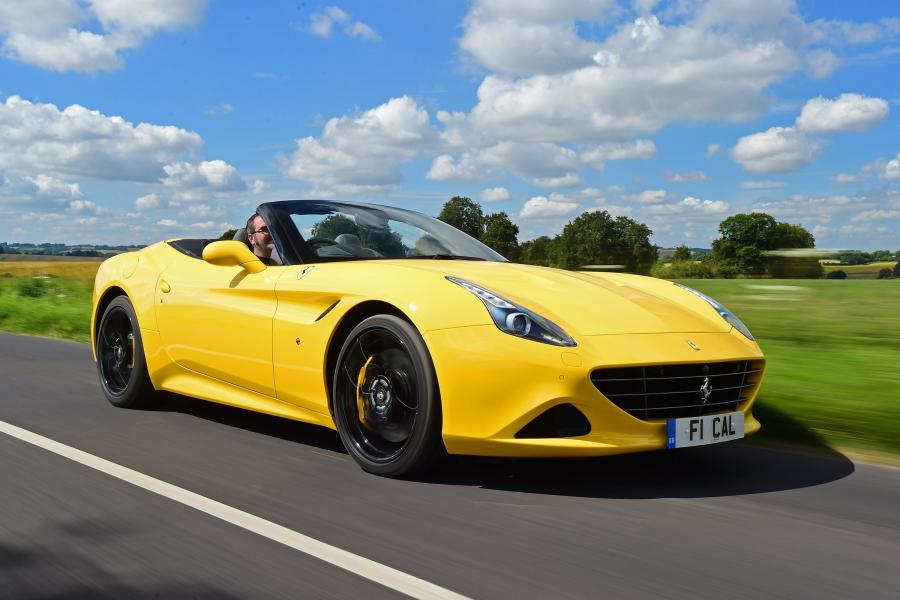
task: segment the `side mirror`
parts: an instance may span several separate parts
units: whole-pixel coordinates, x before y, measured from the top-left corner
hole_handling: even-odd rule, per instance
[[[215,265],[224,266],[240,266],[251,273],[258,273],[266,269],[266,265],[255,255],[250,251],[244,243],[237,241],[216,241],[209,244],[204,248],[202,256],[204,261]]]

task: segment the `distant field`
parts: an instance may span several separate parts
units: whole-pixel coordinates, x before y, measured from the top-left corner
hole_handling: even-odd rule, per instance
[[[708,293],[736,312],[748,325],[766,353],[768,368],[756,410],[764,429],[756,439],[763,443],[814,447],[824,445],[900,465],[900,280],[809,280],[722,279],[716,280],[688,280],[684,283]],[[100,262],[75,261],[19,262],[0,262],[0,330],[12,331],[88,341],[92,282]]]
[[[826,273],[831,271],[842,270],[848,274],[848,278],[876,278],[879,271],[886,268],[893,270],[898,261],[891,261],[887,262],[878,262],[861,265],[835,265],[829,264],[823,265]]]
[[[109,257],[88,257],[66,256],[40,256],[21,254],[8,254],[4,253],[0,255],[0,262],[90,262],[94,262],[99,263]]]

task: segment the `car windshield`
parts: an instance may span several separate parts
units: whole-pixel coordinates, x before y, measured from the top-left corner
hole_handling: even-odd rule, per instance
[[[477,240],[439,220],[416,212],[384,206],[326,201],[289,201],[271,204],[283,220],[287,220],[293,225],[294,233],[310,255],[326,260],[357,259],[410,259],[419,258],[469,260],[506,261],[505,258]]]

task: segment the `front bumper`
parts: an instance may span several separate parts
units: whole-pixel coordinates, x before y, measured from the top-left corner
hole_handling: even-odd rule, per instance
[[[424,335],[437,372],[442,402],[444,444],[451,454],[522,457],[593,456],[654,450],[666,448],[666,424],[664,419],[642,420],[629,415],[603,396],[590,380],[590,373],[597,368],[628,366],[749,360],[761,366],[765,363],[758,345],[735,331],[723,333],[682,333],[580,336],[576,348],[564,348],[516,338],[501,332],[493,324],[431,331]],[[590,433],[578,437],[516,438],[516,433],[549,408],[566,403],[574,405],[590,422]],[[750,411],[759,388],[757,384],[738,407],[745,415],[745,435],[752,435],[761,427]],[[700,351],[687,344],[688,338]]]

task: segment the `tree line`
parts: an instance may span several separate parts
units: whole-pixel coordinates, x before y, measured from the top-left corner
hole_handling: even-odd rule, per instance
[[[519,229],[504,211],[485,214],[481,206],[467,197],[455,196],[444,204],[438,218],[483,242],[513,262],[561,268],[573,270],[591,266],[619,267],[622,271],[668,278],[700,278],[750,276],[769,276],[777,278],[819,278],[825,275],[816,253],[802,251],[815,248],[815,236],[802,226],[778,221],[769,214],[758,212],[729,216],[718,225],[719,237],[713,241],[711,252],[696,255],[684,245],[677,247],[670,262],[659,262],[659,248],[649,241],[653,231],[644,224],[624,216],[614,217],[602,210],[586,212],[572,220],[555,237],[543,236],[524,242],[518,242]],[[861,264],[877,260],[900,260],[900,252],[878,251],[871,253],[849,251],[838,256],[844,262],[845,254],[853,259],[846,264]],[[900,276],[900,261],[892,271]]]
[[[485,214],[479,204],[466,197],[455,196],[445,203],[437,218],[476,238],[513,262],[569,269],[576,269],[592,265],[618,266],[628,272],[647,274],[658,258],[658,248],[648,240],[652,232],[646,225],[623,216],[613,217],[606,211],[585,212],[568,223],[559,234],[553,237],[545,236],[519,243],[517,238],[520,231],[505,212]]]

